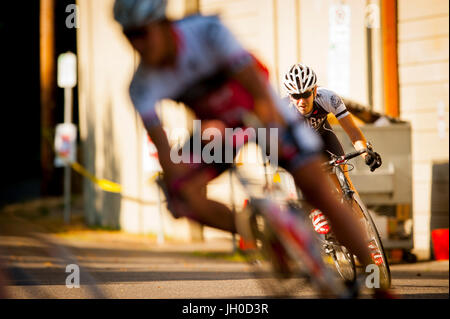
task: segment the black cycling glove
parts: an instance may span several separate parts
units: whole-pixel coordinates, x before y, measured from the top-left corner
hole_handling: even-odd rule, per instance
[[[373,172],[375,169],[380,167],[382,163],[381,156],[376,152],[371,153],[373,154],[369,153],[365,158],[365,163],[370,167],[370,171]]]

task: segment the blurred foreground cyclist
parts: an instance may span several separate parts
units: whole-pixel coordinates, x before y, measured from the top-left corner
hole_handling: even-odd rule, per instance
[[[278,163],[292,174],[296,183],[308,201],[327,216],[334,229],[336,237],[365,265],[372,263],[369,251],[362,240],[364,233],[349,208],[340,203],[332,193],[328,179],[322,171],[321,143],[319,138],[310,128],[299,124],[298,115],[277,97],[269,84],[266,69],[248,52],[241,46],[217,17],[196,15],[172,22],[165,15],[167,0],[116,0],[114,7],[114,17],[122,25],[124,34],[142,59],[135,73],[130,86],[130,96],[135,107],[141,116],[145,127],[157,149],[166,184],[170,195],[169,208],[175,217],[187,217],[209,226],[245,236],[246,230],[236,229],[235,216],[225,205],[208,199],[202,191],[207,183],[232,165],[223,161],[210,163],[195,160],[198,154],[191,154],[191,163],[175,163],[171,158],[171,149],[161,123],[155,111],[155,104],[163,99],[169,99],[186,104],[202,122],[202,130],[208,127],[217,128],[223,138],[225,128],[265,127],[278,129]],[[224,144],[237,149],[245,143],[245,139],[237,142],[224,139]]]

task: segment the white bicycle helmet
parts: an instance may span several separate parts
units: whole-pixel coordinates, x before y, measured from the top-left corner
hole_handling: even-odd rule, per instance
[[[316,85],[317,81],[317,77],[314,71],[309,67],[303,64],[299,63],[300,64],[294,64],[290,69],[284,76],[284,85],[286,90],[288,94],[301,94],[311,89]]]
[[[113,12],[114,11],[114,19],[121,24],[124,30],[142,27],[149,23],[164,19],[166,16],[166,12],[167,0],[115,0]]]

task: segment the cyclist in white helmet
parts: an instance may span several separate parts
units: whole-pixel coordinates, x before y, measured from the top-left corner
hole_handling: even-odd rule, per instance
[[[341,98],[334,92],[328,89],[317,86],[317,77],[314,71],[306,65],[302,64],[294,64],[285,75],[283,84],[290,98],[290,102],[301,114],[308,124],[318,132],[321,136],[325,146],[325,155],[329,156],[331,153],[337,155],[343,155],[344,151],[340,143],[327,120],[328,113],[333,113],[349,137],[356,150],[365,149],[367,142],[365,136],[354,122]],[[371,171],[381,166],[382,162],[379,154],[375,152],[375,157],[366,153],[361,154]]]
[[[328,114],[332,112],[349,137],[355,149],[358,150],[366,148],[366,139],[363,133],[354,122],[341,98],[331,90],[317,86],[317,77],[312,68],[304,64],[299,63],[293,65],[285,75],[283,83],[286,91],[289,95],[291,105],[295,107],[301,114],[308,124],[318,132],[322,138],[324,145],[325,156],[331,157],[329,153],[340,156],[345,154],[342,146],[327,120]],[[330,228],[326,220],[320,211],[314,210],[311,217],[316,226],[316,231],[320,233],[325,234],[329,232]],[[381,165],[382,161],[380,155],[374,151],[375,157],[365,153],[361,155],[372,172]],[[345,170],[347,178],[351,184],[347,171]],[[352,184],[353,191],[356,191]],[[338,183],[336,179],[334,183]]]
[[[114,17],[122,25],[124,34],[141,57],[141,61],[130,85],[130,96],[135,107],[141,116],[144,125],[156,147],[170,196],[169,208],[175,217],[185,216],[209,226],[236,233],[235,217],[229,208],[218,202],[207,199],[201,190],[212,179],[229,167],[232,163],[200,163],[176,164],[171,160],[169,143],[155,110],[155,104],[163,98],[185,103],[204,122],[212,123],[217,127],[245,127],[245,119],[256,117],[266,127],[277,127],[279,132],[278,163],[292,173],[295,181],[308,200],[326,214],[335,228],[336,237],[366,265],[372,263],[368,248],[357,239],[365,236],[361,226],[352,216],[351,209],[338,201],[333,195],[326,176],[321,169],[321,141],[311,129],[301,124],[295,111],[289,109],[288,104],[281,101],[270,86],[265,68],[241,46],[217,17],[196,15],[172,22],[165,15],[166,0],[115,0]]]

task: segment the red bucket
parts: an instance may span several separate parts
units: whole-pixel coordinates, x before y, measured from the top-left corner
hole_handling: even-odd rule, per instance
[[[433,245],[434,255],[436,260],[449,260],[449,229],[436,229],[431,232]]]

